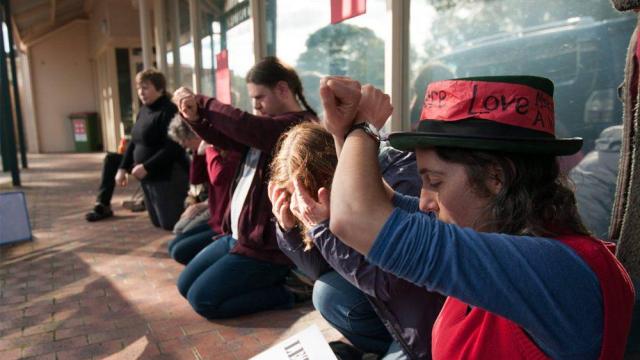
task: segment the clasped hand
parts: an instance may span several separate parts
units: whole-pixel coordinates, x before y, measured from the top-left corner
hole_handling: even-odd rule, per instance
[[[185,87],[179,87],[174,93],[172,100],[178,108],[178,110],[183,118],[189,121],[196,121],[199,119],[198,110],[198,106],[196,101],[195,94],[189,88]]]
[[[326,129],[333,135],[342,139],[353,124],[366,121],[372,124],[378,129],[382,128],[393,111],[389,96],[380,90],[371,85],[367,85],[361,86],[359,82],[348,77],[330,76],[322,79],[320,89],[320,93],[324,110],[324,119],[323,123]]]

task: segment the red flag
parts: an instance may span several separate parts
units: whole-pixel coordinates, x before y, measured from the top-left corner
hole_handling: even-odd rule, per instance
[[[226,49],[224,49],[218,54],[216,54],[216,69],[215,73],[216,79],[216,97],[218,101],[228,104],[231,104],[231,78],[230,71],[228,67],[228,53]]]
[[[331,0],[331,23],[336,24],[347,19],[360,15],[364,14],[366,11],[366,0]]]

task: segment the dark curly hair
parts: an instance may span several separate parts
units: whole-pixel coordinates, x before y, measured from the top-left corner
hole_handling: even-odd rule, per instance
[[[570,187],[566,176],[560,172],[556,157],[536,154],[522,154],[469,150],[454,148],[436,147],[436,154],[444,160],[464,166],[469,180],[469,184],[478,196],[490,198],[487,210],[488,217],[483,224],[476,224],[491,231],[516,235],[526,235],[548,237],[571,234],[590,235],[578,214],[574,192]],[[487,186],[490,174],[487,169],[492,167],[499,169],[502,174],[502,189],[493,197]]]

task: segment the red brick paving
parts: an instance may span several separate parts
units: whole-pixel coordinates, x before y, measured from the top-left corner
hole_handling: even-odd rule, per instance
[[[128,189],[117,189],[113,203],[116,214],[114,218],[91,224],[84,221],[84,213],[92,206],[99,178],[102,154],[51,154],[30,156],[30,169],[21,172],[35,241],[0,247],[0,360],[25,358],[50,359],[246,359],[312,324],[317,324],[329,341],[340,337],[307,303],[288,311],[274,311],[227,320],[207,321],[193,312],[186,301],[178,293],[174,283],[183,267],[168,258],[165,248],[172,234],[152,227],[145,213],[132,213],[120,207],[120,203],[131,196],[136,184],[130,184]]]

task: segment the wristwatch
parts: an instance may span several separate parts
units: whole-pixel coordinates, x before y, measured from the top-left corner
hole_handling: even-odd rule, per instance
[[[376,127],[371,124],[367,122],[360,122],[362,123],[357,123],[352,125],[352,126],[345,134],[345,140],[351,132],[358,129],[362,129],[365,133],[374,139],[378,142],[382,141],[381,137],[378,130],[377,131]]]

